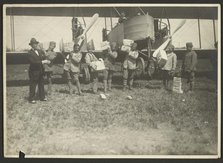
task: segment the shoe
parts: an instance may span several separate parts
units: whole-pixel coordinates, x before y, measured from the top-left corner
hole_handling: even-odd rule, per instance
[[[78,94],[79,96],[83,96],[85,95],[81,92],[79,92]]]
[[[43,98],[45,99],[41,99],[40,101],[47,101],[47,98]]]
[[[69,90],[69,94],[72,95],[73,94],[73,90]]]
[[[36,102],[37,101],[33,100],[29,102],[32,104],[36,104]]]
[[[123,91],[126,91],[127,89],[125,85],[123,88]]]
[[[188,90],[187,92],[188,94],[192,94],[194,92],[192,90]]]
[[[98,92],[97,91],[93,91],[93,94],[98,94]]]

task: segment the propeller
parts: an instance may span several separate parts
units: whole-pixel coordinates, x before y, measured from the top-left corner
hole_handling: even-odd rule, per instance
[[[170,35],[168,39],[157,49],[154,51],[153,56],[153,57],[157,57],[157,53],[158,54],[160,50],[164,50],[167,46],[171,40],[173,38],[171,38],[174,34],[178,33],[176,32],[180,30],[178,29],[181,29],[186,22],[186,20],[184,20],[180,22],[175,30],[173,31],[172,35]]]

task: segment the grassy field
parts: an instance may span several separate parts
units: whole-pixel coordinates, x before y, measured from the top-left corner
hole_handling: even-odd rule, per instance
[[[210,155],[217,154],[217,100],[216,85],[214,81],[204,77],[200,77],[196,79],[195,92],[190,94],[189,93],[179,94],[168,92],[163,89],[147,89],[148,81],[144,80],[136,80],[134,84],[134,90],[123,92],[121,88],[121,76],[115,73],[115,82],[113,90],[108,96],[107,100],[100,99],[99,95],[90,94],[90,84],[82,84],[84,96],[72,95],[67,94],[68,90],[67,85],[62,82],[57,82],[53,86],[53,94],[49,97],[49,101],[45,102],[38,101],[36,105],[29,104],[27,100],[29,87],[28,86],[27,65],[7,65],[7,82],[11,81],[11,85],[7,87],[6,126],[7,131],[6,146],[6,155],[18,155],[19,150],[24,151],[26,155],[102,155],[182,155]],[[128,94],[132,96],[132,100],[127,99]],[[102,89],[102,83],[98,86]],[[12,80],[18,80],[13,82]]]

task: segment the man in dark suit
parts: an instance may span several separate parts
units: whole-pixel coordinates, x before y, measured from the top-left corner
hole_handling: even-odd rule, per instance
[[[43,64],[50,64],[50,61],[44,59],[43,51],[42,51],[39,49],[38,44],[39,42],[34,38],[33,37],[30,41],[29,45],[31,46],[31,49],[28,54],[28,59],[30,63],[29,72],[30,83],[29,94],[29,101],[33,104],[35,104],[36,103],[35,98],[34,100],[36,87],[38,84],[39,95],[39,99],[42,101],[47,101],[47,98],[45,97],[44,86],[44,71]]]

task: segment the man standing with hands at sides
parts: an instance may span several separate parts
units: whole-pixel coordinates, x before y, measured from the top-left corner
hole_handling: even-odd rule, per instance
[[[80,68],[80,64],[82,57],[82,53],[80,51],[80,46],[78,44],[74,44],[73,48],[73,52],[72,52],[66,57],[64,67],[64,71],[66,75],[69,88],[70,95],[71,94],[73,93],[72,84],[72,78],[76,84],[76,86],[78,90],[78,94],[81,96],[83,95],[81,89],[80,83],[79,80]]]
[[[90,74],[92,82],[92,89],[94,94],[97,94],[98,88],[98,71],[94,70],[92,63],[92,62],[97,61],[98,61],[98,60],[94,54],[93,53],[93,49],[92,45],[88,44],[87,47],[88,52],[87,52],[85,57],[85,61],[88,65],[90,68]]]
[[[131,50],[128,52],[127,52],[123,65],[123,91],[125,91],[127,87],[127,83],[129,83],[129,89],[132,90],[134,76],[136,68],[136,61],[138,57],[137,43],[133,43],[131,47]]]
[[[47,94],[50,95],[52,91],[52,83],[53,67],[53,62],[57,55],[56,51],[55,53],[54,50],[56,46],[56,42],[52,41],[49,44],[49,48],[46,50],[45,55],[46,59],[51,61],[51,63],[49,64],[44,64],[45,75],[46,75],[48,83],[48,89]]]
[[[171,90],[171,86],[170,85],[169,80],[172,80],[176,67],[177,61],[177,57],[175,53],[172,51],[174,51],[174,47],[173,45],[169,45],[166,50],[167,56],[167,61],[163,68],[162,69],[162,75],[164,87],[167,90]]]
[[[189,43],[186,43],[187,52],[186,53],[183,60],[182,69],[184,73],[187,80],[187,83],[189,83],[189,92],[193,91],[194,89],[194,84],[196,68],[197,60],[197,56],[196,52],[192,50],[193,46],[192,42],[187,42]]]
[[[104,60],[105,68],[106,68],[103,72],[104,80],[103,78],[104,86],[104,91],[106,94],[107,90],[110,91],[111,91],[111,86],[113,74],[115,70],[115,65],[114,67],[115,62],[115,58],[116,59],[118,54],[117,53],[116,49],[117,45],[116,42],[112,42],[110,45],[110,47],[106,50],[104,52]]]
[[[50,64],[50,61],[45,59],[44,60],[44,55],[43,53],[38,47],[39,42],[34,38],[33,37],[30,41],[29,45],[31,46],[31,50],[28,53],[28,59],[30,64],[29,71],[30,84],[29,91],[29,99],[30,103],[35,104],[36,102],[34,98],[35,98],[35,93],[36,87],[38,84],[39,99],[42,101],[47,101],[47,98],[45,97],[44,86],[44,71],[43,64]]]

